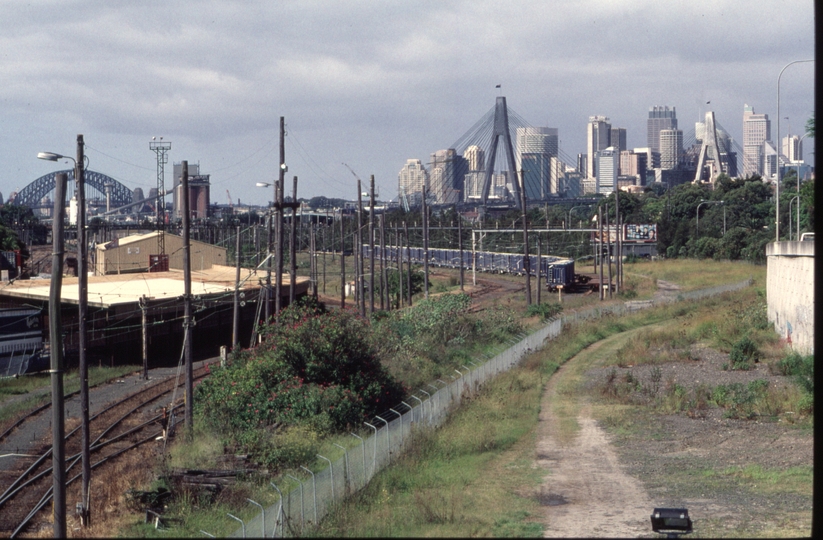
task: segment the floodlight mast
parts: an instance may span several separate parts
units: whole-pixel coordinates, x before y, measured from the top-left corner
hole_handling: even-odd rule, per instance
[[[171,147],[171,141],[163,141],[163,137],[159,137],[157,141],[154,136],[149,144],[150,149],[156,153],[157,159],[157,178],[156,201],[156,216],[158,235],[158,255],[165,255],[164,229],[165,223],[165,203],[164,166],[168,161],[168,153]]]

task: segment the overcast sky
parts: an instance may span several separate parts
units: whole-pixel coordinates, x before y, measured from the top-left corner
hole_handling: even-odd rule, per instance
[[[571,156],[584,151],[588,116],[607,115],[614,126],[626,127],[629,147],[646,147],[646,118],[652,105],[676,106],[679,127],[688,133],[708,106],[741,147],[744,103],[772,118],[772,139],[776,139],[777,78],[783,66],[794,60],[814,58],[814,6],[811,0],[693,0],[687,1],[623,0],[390,1],[386,0],[212,1],[0,0],[0,191],[4,197],[62,166],[35,159],[39,150],[74,155],[77,133],[84,134],[90,168],[146,192],[156,184],[156,155],[148,149],[152,135],[172,141],[165,186],[171,186],[171,162],[200,163],[201,173],[211,174],[212,202],[225,203],[227,189],[235,202],[265,204],[273,195],[253,185],[275,179],[279,157],[279,116],[286,117],[287,190],[294,174],[299,177],[298,196],[356,197],[356,182],[345,161],[366,184],[373,173],[382,200],[397,197],[397,174],[409,157],[428,162],[433,151],[451,146],[489,110],[502,90],[510,108],[532,125],[559,128],[561,152]],[[785,70],[780,85],[780,133],[801,133],[814,108],[814,63],[799,63]],[[813,164],[814,140],[804,139],[805,160]]]

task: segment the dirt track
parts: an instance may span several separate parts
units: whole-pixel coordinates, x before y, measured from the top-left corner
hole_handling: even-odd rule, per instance
[[[538,466],[546,470],[547,475],[542,485],[540,497],[544,508],[545,537],[630,537],[649,536],[649,517],[653,504],[639,481],[624,472],[606,434],[591,417],[589,407],[583,407],[577,419],[581,429],[572,443],[564,445],[557,439],[558,419],[552,407],[558,400],[556,386],[568,364],[566,364],[551,378],[542,399],[536,455]]]

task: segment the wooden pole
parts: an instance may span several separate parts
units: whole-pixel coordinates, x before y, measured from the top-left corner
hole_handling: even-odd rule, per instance
[[[81,414],[81,457],[82,479],[81,494],[82,508],[80,516],[81,526],[86,527],[90,526],[90,484],[91,480],[89,391],[87,347],[88,266],[88,245],[86,237],[86,213],[84,167],[84,138],[82,134],[77,134],[77,141],[75,172],[75,179],[77,191],[78,212],[77,221],[77,264],[78,286],[78,329],[79,371]]]
[[[524,271],[526,279],[526,302],[527,306],[532,304],[531,277],[529,246],[528,236],[527,213],[526,198],[524,180],[523,176],[524,172],[521,167],[520,174],[520,189],[523,226],[524,257],[523,262]]]
[[[232,348],[238,347],[239,343],[239,314],[240,280],[241,266],[240,262],[241,256],[241,226],[236,226],[236,248],[235,252],[236,264],[236,273],[233,310],[232,343]]]
[[[284,199],[284,184],[286,168],[285,161],[285,134],[284,117],[280,116],[280,163],[279,176],[275,191],[276,197],[277,223],[276,222],[277,245],[275,291],[275,316],[279,316],[281,310],[282,302],[283,257],[284,235],[283,205]]]
[[[598,248],[598,252],[597,256],[599,260],[599,276],[600,280],[599,291],[600,300],[602,301],[605,299],[603,285],[604,276],[602,255],[603,251],[603,222],[602,207],[598,206],[598,225],[599,229]]]
[[[380,266],[381,284],[380,307],[381,310],[387,309],[388,305],[388,293],[386,269],[386,256],[385,233],[385,214],[381,212],[379,223],[380,245]]]
[[[405,248],[406,246],[406,258],[407,270],[406,275],[407,285],[406,289],[407,293],[407,305],[412,307],[412,278],[411,276],[412,268],[410,246],[410,239],[407,224],[404,220],[403,224],[404,230],[404,234],[406,241]],[[426,270],[425,278],[427,282],[428,279],[428,272]],[[426,254],[426,259],[428,258]]]
[[[428,223],[428,209],[426,201],[427,195],[427,190],[424,186],[423,190],[422,211],[423,243],[424,261],[424,290],[425,298],[428,299],[429,295],[429,261],[428,242],[429,238]]]
[[[345,259],[344,249],[345,247],[344,241],[345,237],[344,230],[344,215],[341,208],[340,219],[340,236],[341,242],[340,265],[341,293],[341,309],[345,309],[346,289]]]
[[[49,322],[50,367],[52,410],[53,516],[53,537],[64,539],[67,535],[66,516],[65,423],[65,412],[63,378],[64,370],[61,307],[61,296],[64,250],[64,241],[65,193],[67,181],[67,173],[57,173],[56,178],[52,233],[53,244],[52,257],[52,272],[50,286],[50,297],[48,309]]]
[[[185,159],[182,163],[182,199],[183,251],[184,297],[184,319],[183,323],[184,333],[184,352],[186,376],[186,393],[185,424],[188,438],[192,436],[193,432],[193,381],[192,348],[191,301],[191,259],[190,236],[190,211],[188,167],[188,163]]]
[[[459,267],[459,278],[460,288],[461,292],[464,292],[464,256],[462,236],[462,218],[457,210],[457,206],[455,204],[455,211],[457,220],[458,234],[458,238],[459,260],[460,258]]]
[[[612,241],[609,226],[609,212],[608,203],[605,204],[605,214],[604,219],[607,237],[606,250],[606,262],[608,269],[608,284],[609,298],[612,299],[612,266],[611,262],[612,254]]]
[[[370,175],[370,205],[369,228],[370,265],[370,276],[369,280],[370,286],[369,296],[370,302],[369,313],[373,315],[375,306],[374,297],[374,276],[375,270],[374,243],[375,221],[374,223],[375,203],[375,182],[374,175]]]
[[[363,226],[362,219],[363,210],[362,201],[362,188],[359,178],[357,183],[358,193],[357,201],[358,205],[357,226],[356,242],[358,267],[357,274],[358,302],[361,316],[365,318],[366,312],[365,289],[365,273],[362,249],[363,244],[362,239],[362,230]]]
[[[297,225],[296,220],[296,206],[291,206],[291,213],[290,244],[289,248],[290,260],[290,274],[289,297],[290,306],[295,302],[296,290],[296,229]],[[292,204],[296,205],[297,201],[297,190],[298,176],[293,176]]]

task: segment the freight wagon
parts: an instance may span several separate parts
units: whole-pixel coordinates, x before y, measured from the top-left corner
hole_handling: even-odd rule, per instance
[[[577,276],[574,272],[574,260],[552,256],[543,256],[529,255],[530,274],[538,277],[538,268],[540,280],[545,279],[548,290],[569,289],[575,285]],[[476,270],[481,272],[525,275],[524,255],[518,254],[481,251],[476,251]],[[430,248],[428,252],[428,265],[437,267],[460,268],[461,259],[459,250],[450,249]],[[413,264],[423,264],[425,261],[423,248],[415,247],[402,248],[402,256],[404,263],[410,259]],[[468,269],[475,267],[472,260],[473,251],[463,250],[462,267]],[[385,247],[386,260],[397,260],[397,247]],[[371,256],[370,247],[366,245],[363,249],[363,256],[367,259]],[[380,246],[375,246],[375,258],[379,259],[382,253]]]

